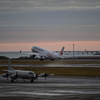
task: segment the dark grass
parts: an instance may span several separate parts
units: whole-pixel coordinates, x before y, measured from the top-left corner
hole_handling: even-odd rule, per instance
[[[61,61],[63,60],[59,61],[39,61],[35,60],[37,61],[31,60],[11,60],[11,64],[26,64],[26,66],[24,67],[15,67],[11,66],[15,69],[22,70],[34,71],[36,74],[37,72],[40,73],[47,72],[48,74],[52,74],[52,73],[56,75],[57,76],[81,76],[92,77],[96,77],[96,76],[100,77],[100,68],[98,67],[99,68],[95,67],[27,67],[27,63],[28,65],[31,64],[29,65],[35,64],[33,65],[38,64],[36,65],[42,64],[46,64],[44,65],[49,64],[58,64],[56,65],[63,64],[100,64],[100,61]],[[0,74],[5,73],[1,70],[6,70],[9,68],[5,66],[2,67],[1,65],[0,70]],[[6,60],[0,60],[0,64],[8,64],[8,61]]]
[[[32,60],[11,60],[11,64],[100,64],[100,61],[68,61],[66,60],[67,61],[60,60],[62,61],[57,60],[59,61],[46,61]],[[8,64],[8,60],[0,60],[0,64]]]
[[[15,69],[19,70],[23,70],[34,71],[34,72],[39,74],[40,73],[48,72],[46,73],[51,74],[55,74],[55,76],[81,76],[92,77],[96,77],[96,76],[100,77],[100,68],[95,67],[97,68],[94,67],[90,68],[91,67],[12,67]],[[6,70],[9,68],[5,67],[1,67],[0,69],[2,70]],[[4,72],[0,71],[0,75],[1,74]]]

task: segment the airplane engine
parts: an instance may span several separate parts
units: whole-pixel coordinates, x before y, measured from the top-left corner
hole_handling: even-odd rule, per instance
[[[37,56],[35,55],[30,55],[30,57],[35,58]]]

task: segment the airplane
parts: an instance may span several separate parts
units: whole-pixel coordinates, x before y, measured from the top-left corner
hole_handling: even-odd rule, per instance
[[[23,54],[28,54],[32,57],[39,56],[41,61],[45,60],[44,59],[44,58],[48,58],[53,61],[55,59],[60,59],[64,57],[62,57],[64,49],[64,48],[63,46],[60,52],[61,53],[55,53],[51,51],[45,49],[37,46],[34,46],[31,48],[32,52],[33,53],[25,53]],[[21,51],[20,50],[20,52],[21,52]]]
[[[35,82],[33,81],[39,77],[45,77],[45,80],[48,76],[55,75],[53,74],[47,74],[46,72],[44,73],[39,74],[41,75],[36,74],[32,71],[16,70],[12,68],[10,62],[10,58],[8,61],[9,66],[8,64],[8,70],[2,70],[6,72],[7,73],[2,74],[2,77],[7,78],[8,81],[8,78],[11,78],[11,82],[15,82],[13,81],[16,80],[18,81],[18,77],[19,79],[23,79],[24,82],[26,80],[24,79],[29,79],[31,83],[32,82]]]

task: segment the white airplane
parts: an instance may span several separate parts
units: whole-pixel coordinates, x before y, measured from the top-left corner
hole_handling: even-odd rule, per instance
[[[45,77],[45,80],[48,76],[53,75],[55,74],[47,74],[46,72],[39,75],[36,74],[32,71],[31,71],[17,70],[13,69],[10,64],[10,58],[9,61],[8,70],[2,70],[6,72],[7,73],[2,74],[2,77],[7,78],[8,81],[8,78],[11,78],[11,82],[15,82],[13,81],[16,80],[18,81],[18,77],[19,79],[23,79],[25,82],[25,79],[29,79],[31,83],[32,82],[35,82],[33,81],[39,77]]]
[[[63,58],[62,55],[63,55],[64,47],[61,49],[60,53],[55,53],[51,51],[47,50],[37,46],[33,46],[31,50],[32,50],[33,53],[25,53],[28,54],[33,57],[38,56],[42,59],[39,60],[45,60],[42,58],[48,58],[52,60],[56,59]]]

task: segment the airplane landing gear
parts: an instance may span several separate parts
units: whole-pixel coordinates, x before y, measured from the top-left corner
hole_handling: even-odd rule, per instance
[[[30,81],[31,83],[34,82],[34,79],[31,79]]]
[[[40,61],[44,61],[44,59],[40,59]]]
[[[13,78],[12,80],[11,78],[11,82],[14,82]]]

